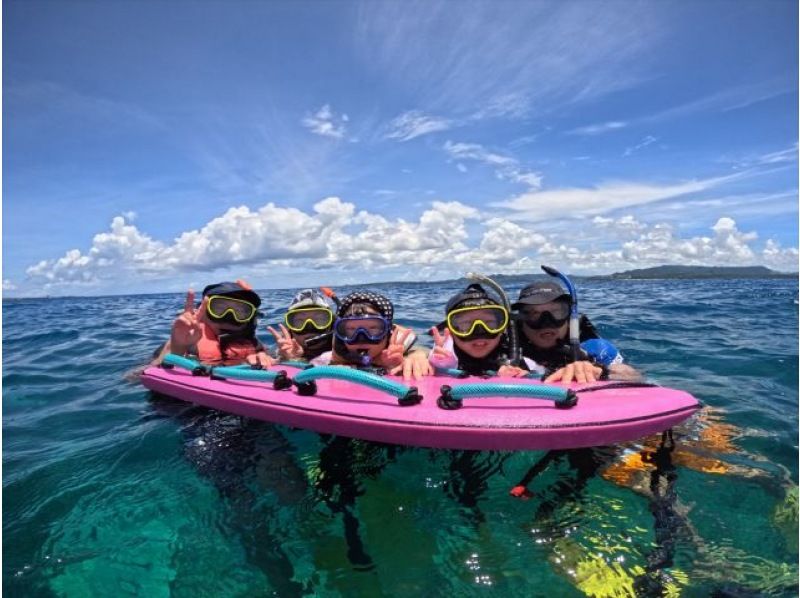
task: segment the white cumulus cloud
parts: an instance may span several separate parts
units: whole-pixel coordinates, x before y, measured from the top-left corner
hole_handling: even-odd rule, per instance
[[[322,270],[340,273],[340,280],[374,278],[383,268],[448,277],[472,270],[502,273],[532,272],[538,262],[561,264],[578,273],[599,273],[665,264],[708,265],[764,265],[780,271],[797,271],[798,248],[782,246],[770,238],[759,249],[756,231],[741,231],[732,217],[720,216],[705,236],[682,237],[668,223],[644,223],[629,215],[614,219],[598,215],[590,222],[600,235],[569,235],[551,227],[546,234],[534,223],[501,218],[456,201],[434,201],[414,219],[392,217],[357,208],[354,204],[329,196],[306,211],[269,203],[255,210],[245,206],[232,208],[199,229],[184,232],[169,243],[154,239],[120,216],[113,218],[109,230],[95,235],[88,250],[72,249],[59,258],[41,261],[27,269],[27,282],[46,292],[84,287],[113,289],[116,281],[172,280],[178,275],[202,279],[221,269],[235,267],[243,276],[277,267],[300,273]],[[4,290],[11,290],[12,282],[4,279]]]

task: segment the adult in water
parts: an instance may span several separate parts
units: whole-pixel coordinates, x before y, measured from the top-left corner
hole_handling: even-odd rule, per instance
[[[235,282],[223,282],[210,285],[203,290],[200,306],[195,309],[195,295],[193,290],[188,290],[183,311],[174,321],[170,339],[163,347],[153,363],[159,364],[166,354],[173,353],[183,356],[196,356],[200,362],[213,365],[246,363],[268,367],[273,363],[255,334],[260,298],[245,281],[239,279]]]
[[[319,291],[310,288],[302,290],[295,295],[290,304],[283,323],[279,325],[280,330],[270,326],[268,330],[276,340],[279,359],[287,361],[294,360],[313,360],[332,348],[332,328],[334,317],[334,307],[329,299]]]
[[[585,315],[580,315],[579,330],[581,349],[579,359],[575,361],[569,337],[569,325],[571,302],[571,295],[557,282],[548,280],[527,285],[520,292],[518,300],[512,306],[518,326],[520,343],[523,356],[545,367],[549,373],[544,382],[592,382],[604,377],[617,380],[638,380],[642,377],[637,370],[623,363],[623,357],[612,344],[601,339],[595,327]]]
[[[334,336],[331,354],[320,356],[315,362],[319,364],[344,365],[366,368],[380,368],[391,374],[402,374],[404,378],[409,379],[413,377],[417,379],[433,373],[425,352],[411,349],[412,330],[393,324],[394,307],[391,301],[383,295],[369,291],[356,291],[346,296],[340,302],[333,328]]]
[[[445,309],[446,319],[431,329],[431,333],[434,338],[434,347],[428,358],[432,366],[438,369],[459,369],[471,375],[497,374],[501,376],[522,376],[528,374],[527,370],[510,363],[508,331],[509,313],[499,300],[491,297],[480,284],[470,284],[467,288],[455,294],[447,303]]]

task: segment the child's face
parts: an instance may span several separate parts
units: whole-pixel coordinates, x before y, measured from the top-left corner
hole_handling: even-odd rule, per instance
[[[493,338],[480,338],[472,340],[465,340],[455,336],[452,337],[455,345],[472,357],[480,359],[485,357],[492,353],[499,345],[501,341],[501,336],[499,335]]]
[[[345,345],[350,352],[360,353],[364,352],[374,361],[388,345],[388,333],[385,340],[377,344],[360,342],[352,343],[345,343]],[[351,317],[364,315],[365,317],[372,316],[381,316],[380,312],[372,306],[363,304],[357,304],[354,308],[345,313],[344,316]],[[357,328],[357,322],[353,321],[352,325]],[[369,329],[369,324],[363,327]]]

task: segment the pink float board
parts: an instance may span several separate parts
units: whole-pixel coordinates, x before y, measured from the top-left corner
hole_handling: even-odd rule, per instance
[[[396,398],[385,393],[341,380],[317,380],[317,393],[313,396],[301,396],[292,389],[276,391],[267,383],[227,380],[213,380],[204,376],[194,376],[185,369],[149,367],[142,376],[144,387],[161,394],[227,412],[274,423],[373,441],[425,447],[490,450],[545,449],[564,449],[606,445],[632,440],[668,429],[686,419],[699,408],[698,400],[686,392],[662,387],[612,388],[587,392],[580,390],[614,383],[571,384],[579,396],[577,405],[568,409],[557,409],[551,401],[539,399],[495,397],[465,399],[460,410],[445,410],[437,407],[440,386],[480,381],[475,378],[427,377],[415,383],[424,398],[420,404],[406,407],[398,405]],[[514,380],[521,384],[540,384],[532,380]],[[299,370],[285,368],[290,375]]]

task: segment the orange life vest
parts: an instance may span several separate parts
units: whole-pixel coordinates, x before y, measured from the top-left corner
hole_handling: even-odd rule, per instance
[[[213,364],[235,362],[239,363],[244,361],[247,356],[254,354],[258,352],[258,343],[253,339],[239,339],[226,343],[224,356],[219,338],[210,326],[202,322],[198,324],[201,328],[202,336],[196,345],[198,359],[203,363]]]

